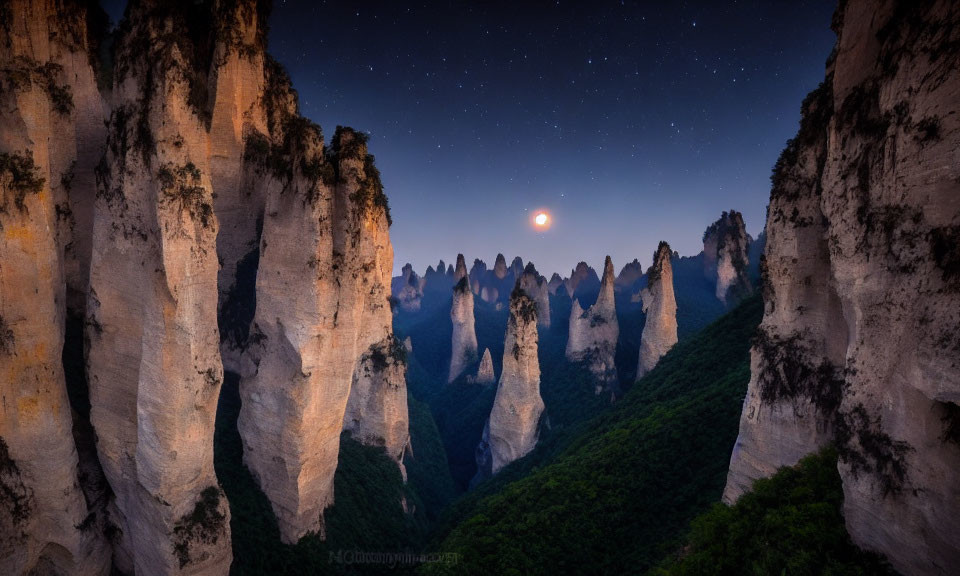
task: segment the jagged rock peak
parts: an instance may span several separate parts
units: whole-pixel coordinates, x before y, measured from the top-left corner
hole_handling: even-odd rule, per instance
[[[516,256],[512,261],[510,267],[510,271],[514,278],[518,278],[523,273],[524,267],[524,263],[520,256]]]
[[[748,253],[750,241],[742,215],[736,211],[723,212],[720,218],[706,229],[703,236],[705,274],[716,283],[716,297],[726,304],[729,299],[736,301],[750,294],[753,290],[748,275],[749,260]]]
[[[671,259],[672,255],[669,245],[661,241],[654,255],[653,264],[647,271],[648,285],[640,292],[646,318],[641,340],[637,376],[638,380],[655,367],[661,357],[667,353],[678,341],[677,324],[677,308],[673,283],[673,275]]]
[[[628,289],[633,287],[640,279],[643,275],[643,268],[638,259],[634,259],[633,261],[626,264],[617,276],[615,283],[616,289],[624,288]]]
[[[517,285],[510,296],[510,314],[506,332],[502,371],[491,413],[483,433],[483,438],[477,451],[478,478],[495,474],[508,464],[528,454],[535,446],[539,436],[541,419],[544,413],[544,404],[540,394],[540,371],[538,355],[537,309],[534,301]]]
[[[508,270],[505,259],[504,255],[502,253],[498,253],[496,259],[494,268],[494,272],[495,276],[499,279],[503,279],[508,275]]]
[[[564,285],[564,279],[556,272],[552,274],[552,275],[548,283],[548,289],[551,294],[556,294],[559,288]]]
[[[465,259],[463,254],[458,254],[456,262],[456,266],[454,274],[454,281],[458,283],[463,279],[468,277],[468,272],[465,263]]]
[[[614,361],[617,341],[619,336],[619,327],[616,313],[614,289],[614,271],[611,259],[607,255],[599,295],[594,305],[584,312],[577,298],[574,302],[571,313],[569,333],[566,351],[567,360],[578,362],[585,362],[597,380],[596,393],[606,390],[614,392],[617,386],[617,373]]]
[[[486,348],[483,355],[474,381],[475,383],[484,384],[492,383],[496,381],[492,359],[492,358],[489,348]]]
[[[467,274],[464,257],[461,253],[457,258],[457,267],[455,277],[458,283],[454,286],[451,310],[451,319],[453,327],[452,334],[450,366],[448,376],[448,383],[455,380],[472,364],[476,361],[478,347],[475,329],[474,304],[474,295],[470,285],[470,279]]]
[[[517,281],[519,287],[535,302],[538,313],[538,322],[539,326],[549,329],[551,322],[549,296],[550,295],[546,280],[538,273],[533,263],[529,261]]]
[[[588,280],[591,284],[594,282],[599,282],[599,278],[595,270],[582,261],[577,264],[576,268],[571,271],[571,275],[565,282],[566,288],[569,296],[573,297],[581,283]]]
[[[733,501],[759,479],[830,442],[838,447],[846,528],[856,545],[883,553],[900,574],[948,574],[960,565],[960,490],[955,471],[959,469],[960,377],[956,344],[960,330],[960,211],[956,202],[960,168],[955,159],[960,142],[959,67],[960,3],[842,1],[834,18],[837,43],[823,83],[804,100],[799,133],[788,144],[775,165],[766,226],[766,245],[763,265],[765,314],[751,351],[751,373],[723,499]]]
[[[413,269],[412,265],[408,263],[402,269],[402,276],[398,279],[394,279],[391,289],[392,294],[401,309],[408,312],[415,312],[420,310],[423,293],[424,280],[420,278]],[[432,272],[428,267],[428,274]]]

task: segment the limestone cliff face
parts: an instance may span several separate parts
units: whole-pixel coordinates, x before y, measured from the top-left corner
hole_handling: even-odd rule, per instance
[[[485,428],[478,452],[479,474],[495,474],[505,466],[529,453],[536,446],[544,404],[540,395],[540,372],[538,354],[537,306],[518,286],[510,296],[510,314],[506,334],[502,372],[490,416]]]
[[[471,377],[471,383],[486,384],[495,382],[496,380],[492,358],[489,348],[484,351],[477,373],[475,377]]]
[[[455,275],[456,284],[453,289],[453,295],[451,311],[451,320],[453,325],[450,367],[448,378],[448,382],[452,382],[463,373],[466,368],[476,360],[477,350],[477,342],[475,326],[473,292],[469,285],[470,279],[467,274],[464,257],[461,253],[457,259]]]
[[[599,295],[595,304],[585,311],[581,307],[578,299],[574,301],[570,317],[569,335],[566,350],[566,358],[571,361],[586,362],[590,370],[598,379],[596,392],[600,393],[603,389],[614,386],[617,381],[617,374],[614,360],[619,329],[615,306],[614,283],[614,269],[611,259],[607,255]]]
[[[843,1],[833,22],[839,39],[823,85],[805,100],[802,126],[777,163],[768,215],[764,269],[766,312],[752,357],[752,373],[724,498],[731,502],[756,479],[832,440],[839,446],[846,524],[856,544],[883,552],[903,574],[950,574],[960,562],[960,485],[955,481],[960,462],[958,437],[960,377],[957,360],[960,325],[960,207],[958,203],[960,120],[956,95],[960,92],[960,6],[951,2],[922,3]]]
[[[480,295],[482,282],[487,273],[487,267],[484,261],[476,258],[469,272],[469,281],[472,292],[476,295]],[[457,273],[455,270],[455,282],[459,282],[459,278],[457,278]]]
[[[244,103],[260,97],[261,86],[231,77],[249,66],[262,66],[262,41],[256,4],[249,2],[215,8],[218,26],[189,38],[180,31],[195,23],[186,8],[141,2],[132,4],[118,32],[111,117],[106,153],[98,169],[88,307],[88,322],[91,419],[97,433],[100,460],[116,498],[109,518],[120,530],[115,556],[118,568],[143,573],[227,573],[231,560],[228,506],[214,474],[212,445],[216,407],[222,376],[217,310],[219,216],[214,204],[216,186],[234,186],[233,168],[216,168],[219,154],[240,155],[226,143],[228,130],[215,123],[222,106],[232,118],[239,118]],[[243,84],[252,94],[241,91],[219,90],[220,82]],[[217,180],[223,170],[232,174],[226,183]],[[241,51],[250,60],[238,64]]]
[[[660,242],[652,265],[647,271],[648,285],[641,293],[643,307],[646,317],[640,345],[637,378],[639,379],[655,367],[661,357],[667,353],[678,341],[677,324],[677,307],[674,291],[671,259],[672,253],[667,242]]]
[[[529,262],[526,266],[517,281],[521,290],[522,290],[534,301],[537,307],[538,317],[538,326],[546,329],[550,329],[550,313],[549,292],[546,279],[540,276],[532,262]]]
[[[752,292],[748,274],[749,261],[748,254],[750,239],[746,232],[742,214],[732,210],[728,212],[723,212],[720,218],[708,227],[703,236],[704,252],[704,268],[706,276],[716,283],[716,297],[724,303],[736,301]]]
[[[242,405],[238,425],[244,444],[244,460],[273,505],[284,541],[293,542],[308,532],[322,530],[322,510],[333,502],[333,478],[337,465],[341,430],[347,430],[362,441],[384,446],[390,456],[400,462],[408,438],[403,346],[393,336],[388,290],[394,255],[389,239],[389,217],[377,170],[362,134],[339,128],[326,155],[319,128],[293,115],[286,122],[285,133],[274,144],[293,168],[269,184],[257,281],[257,308],[252,331],[250,353],[256,372],[241,382]]]
[[[71,431],[73,423],[62,361],[66,314],[82,315],[91,241],[90,222],[94,186],[92,168],[102,147],[103,107],[89,55],[94,48],[87,30],[95,16],[79,5],[26,0],[6,2],[0,34],[0,395],[4,399],[0,408],[0,572],[7,574],[47,573],[108,574],[110,558],[107,542],[100,531],[105,519],[94,501],[88,504],[78,476],[78,454]]]

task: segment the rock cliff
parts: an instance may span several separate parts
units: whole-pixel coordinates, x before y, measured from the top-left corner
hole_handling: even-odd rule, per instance
[[[677,308],[674,290],[672,265],[671,261],[672,253],[667,242],[660,242],[657,250],[654,254],[653,264],[647,271],[647,287],[642,290],[641,295],[643,310],[646,315],[641,339],[637,375],[638,379],[654,368],[661,357],[667,353],[678,341],[677,322]]]
[[[765,316],[752,352],[751,375],[724,499],[734,501],[756,478],[766,476],[829,441],[839,446],[846,526],[857,545],[882,552],[904,574],[950,574],[960,563],[960,485],[955,478],[960,465],[960,369],[957,362],[960,337],[960,187],[958,94],[960,90],[960,5],[946,1],[926,3],[842,1],[833,21],[838,40],[822,85],[805,99],[800,130],[776,163],[768,215],[764,276]]]
[[[566,349],[566,359],[576,362],[585,362],[598,381],[596,389],[596,393],[615,387],[617,380],[617,374],[614,360],[619,332],[619,327],[616,314],[614,288],[614,269],[611,259],[607,255],[599,295],[595,303],[585,312],[580,305],[579,300],[574,301],[570,317],[569,334]]]
[[[448,378],[448,382],[452,382],[464,372],[466,368],[476,361],[477,349],[477,342],[475,326],[473,293],[469,285],[470,280],[468,276],[463,255],[459,254],[457,259],[457,263],[454,277],[456,284],[453,289],[453,297],[450,315],[453,326],[450,367]]]
[[[477,451],[478,473],[480,477],[496,474],[505,466],[529,453],[535,446],[539,436],[540,422],[544,412],[544,404],[540,395],[540,371],[538,354],[537,306],[518,286],[512,292],[510,302],[510,315],[506,332],[502,371],[491,413],[483,433],[483,437]]]
[[[83,318],[91,244],[92,199],[96,193],[92,169],[103,149],[104,104],[98,91],[92,55],[97,50],[97,14],[78,3],[16,0],[0,6],[0,226],[0,422],[0,572],[7,574],[50,573],[109,574],[110,550],[101,530],[105,521],[102,507],[83,479],[72,430],[74,423],[61,356],[68,314]]]
[[[642,266],[638,260],[634,259],[633,261],[626,264],[621,270],[616,279],[615,287],[618,291],[622,290],[633,291],[636,286],[644,274]]]
[[[749,261],[748,254],[750,238],[746,231],[742,216],[738,211],[723,212],[720,218],[706,229],[703,238],[705,275],[716,284],[716,298],[725,303],[737,301],[753,291],[748,275]]]
[[[323,530],[322,511],[333,502],[333,478],[337,465],[341,430],[348,430],[361,441],[383,446],[398,463],[408,442],[404,349],[393,335],[388,289],[394,254],[389,239],[389,213],[377,170],[363,134],[339,127],[326,154],[319,128],[291,114],[275,144],[293,168],[274,177],[268,188],[257,284],[257,306],[250,352],[257,371],[241,382],[242,407],[238,423],[244,446],[244,460],[273,505],[284,541],[294,542],[309,531]]]

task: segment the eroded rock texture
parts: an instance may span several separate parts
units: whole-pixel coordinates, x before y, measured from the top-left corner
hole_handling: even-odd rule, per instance
[[[229,67],[262,66],[262,41],[257,6],[251,2],[203,8],[140,2],[131,4],[116,41],[112,111],[105,155],[99,167],[88,305],[88,322],[91,419],[97,432],[100,461],[115,496],[109,518],[118,528],[115,557],[118,568],[139,573],[227,573],[231,560],[229,510],[213,469],[214,420],[222,376],[217,315],[219,217],[214,208],[215,158],[224,134],[211,124],[224,105],[239,122],[241,98],[217,87],[230,78]],[[195,10],[214,10],[218,25],[212,29],[198,28]],[[261,87],[244,83],[253,93],[247,100],[258,97]]]
[[[95,39],[98,14],[88,13],[83,3],[16,0],[1,5],[0,46],[0,398],[0,567],[3,574],[108,574],[111,554],[101,530],[105,518],[96,502],[88,503],[81,487],[78,454],[72,433],[73,422],[62,361],[67,313],[82,316],[91,242],[92,199],[95,192],[92,168],[102,150],[104,106],[97,87],[91,52],[96,50]]]
[[[584,311],[580,305],[579,300],[574,301],[570,316],[569,333],[566,349],[566,359],[576,362],[585,362],[597,380],[596,392],[599,393],[605,389],[615,385],[617,381],[617,373],[614,361],[619,330],[619,326],[616,314],[614,288],[614,269],[611,259],[607,255],[599,295],[593,306]]]
[[[489,348],[486,348],[480,362],[476,376],[472,380],[473,383],[484,384],[494,383],[496,380],[492,358]]]
[[[671,258],[672,254],[669,245],[661,241],[654,255],[653,265],[647,270],[648,286],[641,291],[641,297],[646,318],[641,338],[637,376],[638,379],[654,368],[661,357],[667,353],[678,341],[677,308],[674,291]]]
[[[464,257],[458,254],[454,278],[456,283],[453,289],[453,295],[451,311],[451,319],[453,326],[451,356],[448,382],[452,382],[463,373],[466,368],[475,362],[478,348],[475,327],[473,292],[470,287]]]
[[[420,278],[409,263],[402,268],[402,276],[393,279],[392,284],[392,293],[396,299],[399,306],[402,310],[409,312],[416,312],[420,310],[423,296],[423,288],[425,281]]]
[[[478,476],[495,474],[505,466],[529,453],[535,446],[539,436],[540,422],[544,412],[544,404],[540,395],[540,371],[538,354],[537,307],[535,302],[518,287],[511,293],[510,312],[506,334],[502,371],[490,417],[485,427],[481,443],[477,450],[478,462]]]
[[[854,0],[842,2],[833,22],[839,38],[823,84],[804,101],[802,126],[777,163],[768,215],[764,269],[766,312],[752,357],[752,374],[724,497],[729,502],[749,488],[750,483],[832,440],[838,444],[847,528],[858,545],[884,553],[903,574],[950,574],[960,563],[960,486],[955,477],[960,465],[958,434],[960,391],[960,252],[960,113],[960,5],[946,1],[926,3]]]
[[[748,276],[749,260],[748,253],[750,242],[742,216],[738,211],[723,212],[719,219],[708,227],[703,236],[704,254],[704,270],[708,278],[716,283],[716,296],[721,302],[728,303],[735,302],[751,293],[752,287]]]
[[[529,262],[518,279],[519,286],[535,303],[537,307],[538,317],[538,325],[543,328],[549,329],[551,324],[550,317],[550,313],[549,292],[546,279],[540,276],[532,262]]]
[[[294,542],[308,532],[322,530],[322,511],[333,502],[333,478],[337,465],[341,430],[348,430],[364,442],[382,445],[399,463],[408,440],[404,350],[393,334],[388,292],[394,254],[388,237],[389,215],[378,172],[363,135],[348,129],[338,129],[326,154],[319,128],[295,116],[288,118],[284,136],[274,141],[293,169],[278,176],[268,190],[257,278],[257,306],[249,353],[258,369],[241,383],[242,407],[238,423],[244,443],[244,460],[273,505],[284,541]]]

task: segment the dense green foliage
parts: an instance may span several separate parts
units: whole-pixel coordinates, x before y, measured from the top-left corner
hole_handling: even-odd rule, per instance
[[[412,403],[410,412],[413,453],[405,458],[409,481],[405,485],[397,466],[380,447],[364,446],[345,433],[342,437],[338,466],[334,482],[336,501],[325,513],[326,542],[314,534],[303,538],[295,545],[281,544],[279,530],[269,502],[242,461],[242,445],[236,422],[240,407],[237,375],[226,373],[217,414],[215,442],[215,463],[217,474],[230,505],[234,562],[231,570],[233,574],[375,573],[380,565],[350,565],[331,562],[331,555],[341,551],[399,551],[420,549],[424,540],[428,519],[435,516],[454,494],[435,428],[427,412],[420,403]]]
[[[440,550],[461,555],[459,566],[430,565],[423,568],[426,573],[513,573],[632,572],[648,568],[676,544],[691,518],[718,500],[725,480],[730,448],[736,436],[740,410],[749,375],[748,354],[751,337],[761,317],[762,305],[755,297],[666,355],[656,369],[635,385],[613,408],[574,428],[578,435],[559,444],[559,453],[546,465],[492,494],[488,486],[480,486],[478,495],[452,509],[453,522],[442,524]],[[493,484],[523,465],[521,460],[493,479]],[[549,450],[550,441],[532,454]]]
[[[843,492],[837,466],[837,450],[829,448],[803,459],[796,467],[782,469],[771,478],[758,480],[750,493],[746,494],[732,507],[719,503],[692,522],[689,543],[678,557],[668,559],[650,573],[656,576],[810,574],[853,575],[869,575],[893,573],[880,558],[856,548],[846,531],[842,513]]]

